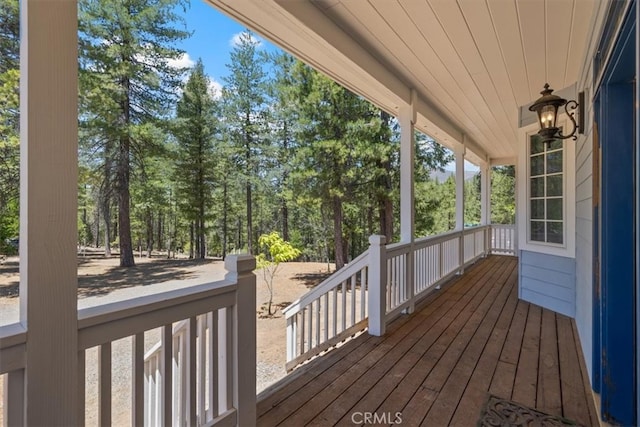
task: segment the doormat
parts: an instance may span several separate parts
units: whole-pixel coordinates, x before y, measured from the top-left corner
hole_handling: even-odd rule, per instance
[[[507,426],[530,427],[563,426],[580,426],[576,422],[562,417],[550,415],[522,405],[512,401],[501,399],[491,395],[488,400],[482,413],[477,425],[481,427]]]

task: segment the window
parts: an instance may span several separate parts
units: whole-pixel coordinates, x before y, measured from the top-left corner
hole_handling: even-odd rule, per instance
[[[560,245],[565,245],[564,168],[564,151],[562,141],[556,140],[549,144],[543,143],[538,135],[534,134],[529,136],[529,148],[528,155],[529,177],[528,181],[529,189],[529,214],[528,229],[529,241]]]

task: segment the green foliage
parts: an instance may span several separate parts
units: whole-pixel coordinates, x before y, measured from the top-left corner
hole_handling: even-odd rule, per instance
[[[18,0],[1,0],[0,5],[0,252],[7,253],[15,253],[15,248],[6,245],[4,240],[18,237],[19,225],[19,121],[19,5]]]
[[[244,184],[246,200],[246,227],[247,245],[249,253],[253,252],[254,233],[253,214],[253,188],[262,183],[260,178],[264,177],[263,168],[264,160],[268,154],[268,141],[265,137],[267,126],[267,101],[266,97],[267,75],[264,69],[266,57],[258,52],[259,43],[249,31],[244,31],[239,38],[239,42],[231,52],[231,63],[226,65],[230,73],[224,80],[226,84],[222,92],[224,118],[230,143],[228,147],[232,149],[232,156],[237,168],[235,175],[236,179]]]
[[[112,197],[111,190],[115,191],[118,208],[117,216],[121,267],[134,265],[131,225],[131,196],[130,181],[132,176],[142,171],[147,154],[156,152],[165,140],[161,135],[175,99],[175,93],[180,84],[184,70],[171,65],[170,61],[179,59],[183,53],[171,44],[187,37],[189,33],[176,27],[182,20],[175,12],[187,4],[182,0],[81,0],[79,4],[81,123],[81,148],[102,153],[104,177],[102,199]],[[110,220],[110,213],[106,211],[105,219]]]
[[[0,73],[0,213],[2,213],[3,209],[9,202],[18,198],[19,190],[19,72],[16,68]]]
[[[210,218],[210,210],[213,203],[213,190],[215,186],[215,162],[214,139],[218,133],[218,124],[216,118],[216,106],[212,96],[209,91],[210,82],[204,71],[204,67],[200,59],[193,69],[183,91],[182,98],[178,101],[174,128],[177,144],[175,153],[174,174],[178,198],[178,203],[185,219],[194,227],[194,236],[195,242],[190,243],[194,250],[194,258],[206,258],[206,228],[205,221]]]
[[[506,166],[502,167],[493,167],[491,187],[491,222],[498,224],[511,224],[515,223],[515,168],[512,166]]]
[[[294,260],[301,255],[301,251],[293,246],[288,242],[283,239],[276,230],[268,234],[264,234],[259,237],[258,242],[261,251],[257,256],[257,268],[262,269],[265,281],[267,285],[269,293],[268,310],[268,315],[272,314],[271,310],[273,299],[273,280],[280,263]]]
[[[297,196],[296,204],[318,204],[322,213],[328,216],[333,228],[332,246],[337,268],[341,268],[347,261],[350,252],[349,242],[354,242],[353,236],[359,235],[362,242],[364,234],[372,231],[362,224],[368,212],[376,208],[369,201],[375,201],[371,189],[388,170],[384,167],[396,148],[391,145],[389,128],[381,119],[379,111],[370,104],[329,79],[317,73],[298,61],[292,68],[296,89],[295,95],[300,114],[297,140],[298,144],[293,161],[291,184]],[[384,187],[383,193],[390,190]],[[360,209],[364,202],[365,210]]]
[[[19,67],[19,0],[2,0],[0,3],[0,74],[10,70],[17,70]]]

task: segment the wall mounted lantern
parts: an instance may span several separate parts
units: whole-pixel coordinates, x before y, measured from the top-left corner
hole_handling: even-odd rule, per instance
[[[565,139],[570,138],[577,139],[576,133],[578,126],[574,117],[574,113],[579,105],[575,100],[568,101],[556,95],[551,94],[553,92],[548,83],[544,85],[544,90],[540,92],[542,96],[529,107],[529,110],[537,113],[540,129],[538,133],[541,137],[543,142],[550,143],[557,139]],[[563,135],[561,130],[557,125],[558,108],[563,106],[567,115],[573,124],[573,129],[571,133],[567,135]]]

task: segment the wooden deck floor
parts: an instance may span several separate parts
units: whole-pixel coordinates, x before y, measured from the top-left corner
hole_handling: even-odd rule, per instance
[[[572,419],[585,426],[597,425],[597,416],[587,389],[583,358],[577,344],[577,332],[571,319],[517,299],[517,258],[492,256],[467,269],[466,274],[453,280],[421,303],[413,315],[403,317],[390,324],[385,337],[374,337],[364,334],[293,373],[293,381],[275,387],[258,401],[258,426],[352,425],[363,420],[359,413],[387,414],[392,420],[398,412],[404,426],[444,426],[448,425],[475,426],[489,395],[518,402],[546,413]]]

